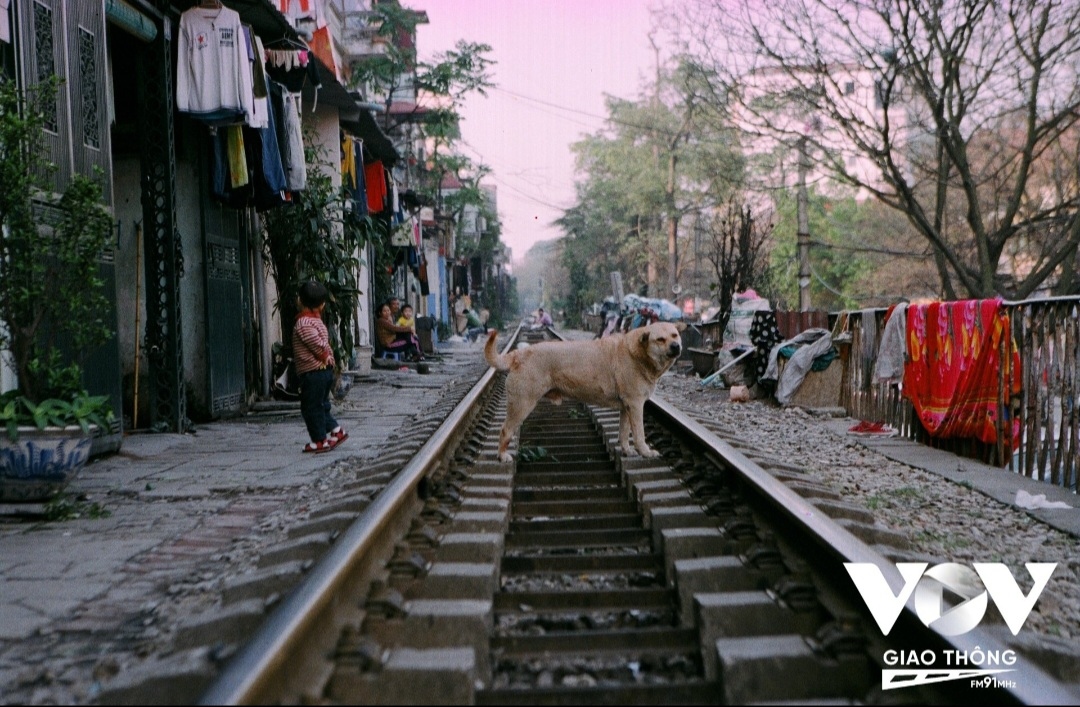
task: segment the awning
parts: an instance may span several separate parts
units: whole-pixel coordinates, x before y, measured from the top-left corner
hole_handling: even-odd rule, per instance
[[[382,161],[386,167],[390,168],[400,160],[400,155],[390,140],[381,130],[371,113],[366,110],[360,110],[353,119],[342,119],[341,126],[345,131],[364,141],[365,149],[378,159]]]
[[[123,0],[106,0],[106,17],[110,22],[145,42],[151,42],[156,38],[158,30],[154,20]]]
[[[298,36],[290,21],[277,9],[276,4],[273,0],[223,0],[223,4],[227,7],[238,12],[243,22],[250,25],[256,34],[266,43],[280,39],[286,39],[297,40]],[[187,9],[198,4],[198,0],[185,0],[177,4],[183,9]]]

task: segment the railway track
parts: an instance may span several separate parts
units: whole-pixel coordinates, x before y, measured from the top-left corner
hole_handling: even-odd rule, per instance
[[[1000,650],[994,636],[979,629],[949,640],[905,611],[887,637],[878,629],[843,568],[845,562],[875,563],[887,577],[894,566],[783,481],[798,476],[795,466],[765,469],[743,452],[656,398],[647,407],[646,432],[659,460],[617,455],[618,412],[572,403],[539,405],[522,427],[513,464],[498,463],[495,452],[505,405],[501,377],[490,370],[453,410],[443,424],[278,606],[254,636],[231,655],[201,701],[206,704],[278,703],[415,704],[737,704],[753,702],[798,702],[914,704],[1031,704],[1076,702],[1076,695],[1034,667],[1024,665],[1022,678],[933,682],[883,690],[884,670],[898,667],[884,657]],[[545,330],[514,333],[517,341],[536,342],[552,334]]]

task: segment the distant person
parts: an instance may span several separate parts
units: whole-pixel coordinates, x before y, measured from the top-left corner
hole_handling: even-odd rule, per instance
[[[375,324],[376,339],[382,350],[401,354],[406,360],[415,361],[423,361],[424,357],[420,351],[419,342],[415,334],[409,328],[400,326],[393,320],[389,303],[384,303],[379,309]]]
[[[548,327],[553,326],[553,321],[550,315],[542,307],[538,309],[538,324],[541,326],[546,326]]]
[[[462,336],[466,336],[469,325],[467,313],[472,308],[471,297],[466,293],[462,293],[458,287],[453,307],[454,315],[454,325],[455,333]]]
[[[335,361],[326,326],[322,318],[328,296],[327,288],[318,282],[309,281],[300,286],[299,299],[301,310],[295,320],[292,339],[294,368],[299,380],[301,413],[311,441],[303,447],[302,452],[319,453],[328,452],[349,436],[337,422],[331,412],[330,394],[334,386],[335,372]]]
[[[487,316],[487,312],[479,314],[473,309],[465,309],[463,313],[466,319],[466,328],[464,336],[469,342],[474,342],[482,335],[487,333],[488,329],[486,325]]]
[[[397,321],[400,315],[401,305],[400,299],[396,297],[392,297],[387,301],[390,308],[392,321]]]

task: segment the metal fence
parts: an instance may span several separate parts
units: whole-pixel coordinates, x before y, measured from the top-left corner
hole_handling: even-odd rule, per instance
[[[834,333],[849,332],[851,341],[840,345],[844,369],[840,401],[851,417],[863,420],[883,422],[896,428],[903,437],[965,456],[1076,492],[1080,470],[1080,418],[1075,407],[1080,379],[1080,333],[1077,320],[1080,297],[1003,302],[1004,312],[1009,315],[1013,344],[1018,348],[1022,369],[1022,389],[1018,397],[1009,393],[1004,370],[999,371],[998,415],[999,428],[1019,418],[1019,438],[1016,450],[1005,444],[1006,430],[999,429],[996,444],[986,444],[974,439],[940,439],[930,437],[914,413],[912,403],[904,397],[898,383],[877,383],[871,379],[877,352],[863,342],[881,342],[887,309],[850,311],[832,315]],[[1008,351],[1003,351],[1000,360],[1008,360]],[[873,336],[868,338],[869,326],[874,326]]]

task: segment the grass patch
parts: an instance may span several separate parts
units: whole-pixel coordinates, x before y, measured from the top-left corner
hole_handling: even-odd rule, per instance
[[[949,534],[940,533],[927,529],[914,534],[914,539],[919,542],[928,542],[940,544],[943,549],[962,549],[970,546],[971,542],[965,537]]]
[[[81,518],[98,519],[111,517],[111,512],[100,504],[96,502],[90,502],[80,499],[73,499],[67,496],[60,495],[47,503],[44,508],[44,514],[47,521],[54,522],[73,520]]]

